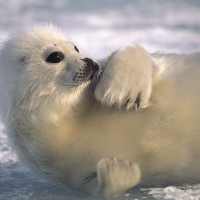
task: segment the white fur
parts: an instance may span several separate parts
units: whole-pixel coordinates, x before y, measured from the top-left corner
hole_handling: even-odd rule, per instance
[[[32,169],[50,180],[97,196],[110,197],[115,196],[136,185],[156,186],[179,183],[194,183],[200,180],[200,129],[199,118],[200,108],[199,104],[200,96],[199,90],[200,86],[200,55],[172,55],[157,54],[149,56],[142,47],[129,45],[116,51],[106,59],[102,61],[103,73],[100,80],[96,79],[84,81],[80,79],[73,79],[77,73],[86,68],[85,55],[76,51],[73,44],[66,39],[60,31],[51,26],[37,26],[12,35],[2,49],[0,60],[0,91],[1,95],[0,104],[2,119],[6,125],[10,140],[14,148],[23,162]],[[45,61],[50,54],[59,51],[66,55],[61,62],[52,64]],[[149,106],[149,98],[153,105],[144,109],[124,109],[128,99],[128,108],[134,106],[139,91],[142,107]],[[95,61],[89,60],[96,66]]]

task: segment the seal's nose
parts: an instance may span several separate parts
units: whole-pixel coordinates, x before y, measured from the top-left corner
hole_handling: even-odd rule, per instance
[[[86,57],[86,58],[80,60],[82,60],[86,63],[85,70],[86,73],[90,74],[90,79],[92,79],[94,77],[99,77],[101,74],[101,67],[98,63],[91,59]]]

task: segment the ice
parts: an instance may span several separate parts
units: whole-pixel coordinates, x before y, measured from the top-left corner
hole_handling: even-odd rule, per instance
[[[109,0],[93,1],[95,0],[70,0],[42,0],[38,1],[32,0],[8,0],[6,1],[0,0],[0,44],[7,38],[10,31],[37,23],[53,23],[63,30],[68,38],[74,42],[78,47],[82,51],[97,59],[102,58],[112,51],[127,43],[138,43],[147,49],[148,52],[152,53],[156,51],[184,53],[191,53],[196,51],[200,51],[200,0],[194,0],[190,1],[184,0],[150,0],[125,0],[127,1],[117,0],[113,1]],[[90,200],[94,198],[82,193],[64,188],[45,181],[30,171],[18,161],[17,157],[10,147],[2,124],[0,124],[0,199],[11,200],[33,199],[38,200],[77,200],[81,199]],[[195,200],[200,198],[200,183],[195,185],[171,186],[160,188],[134,188],[119,197],[113,198],[117,200],[152,199],[167,199],[174,200],[184,199],[186,200],[191,199]],[[0,98],[4,98],[2,93]]]

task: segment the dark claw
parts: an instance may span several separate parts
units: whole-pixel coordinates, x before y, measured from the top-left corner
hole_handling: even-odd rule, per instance
[[[139,108],[140,107],[141,99],[141,93],[139,93],[135,101],[136,108]]]
[[[130,100],[130,98],[128,99],[127,100],[125,104],[125,106],[126,108]]]
[[[97,173],[95,173],[97,172],[93,173],[89,176],[85,178],[85,181],[86,183],[97,177]]]

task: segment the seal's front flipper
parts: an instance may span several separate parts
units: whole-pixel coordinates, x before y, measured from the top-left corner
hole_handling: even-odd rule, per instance
[[[154,65],[152,59],[144,49],[138,45],[127,45],[112,53],[108,59],[104,61],[105,65],[101,78],[95,90],[94,97],[104,105],[109,106],[115,105],[119,108],[126,107],[127,110],[131,108],[144,108],[149,106],[149,101],[151,96],[153,79],[154,73]]]

